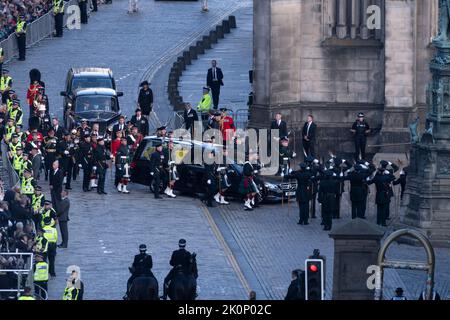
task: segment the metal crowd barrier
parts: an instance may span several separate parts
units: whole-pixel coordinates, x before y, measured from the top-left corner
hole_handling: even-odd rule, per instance
[[[24,261],[24,257],[28,257],[26,263],[24,262],[23,266],[21,267],[9,269],[4,269],[0,268],[0,276],[7,276],[7,273],[13,273],[17,275],[17,286],[13,288],[8,288],[0,289],[0,293],[3,292],[15,292],[18,298],[23,291],[22,280],[26,275],[26,281],[25,285],[33,289],[33,264],[34,258],[33,253],[21,253],[17,252],[13,253],[5,253],[1,252],[0,256],[7,260],[12,257],[20,260]],[[47,295],[45,292],[45,297],[39,297],[45,300],[47,299]]]
[[[42,40],[52,34],[54,30],[54,21],[53,10],[51,9],[50,11],[34,21],[27,26],[27,47],[31,46]],[[0,46],[4,49],[4,61],[6,62],[10,60],[15,56],[18,55],[17,38],[14,32],[6,39],[0,42]],[[68,6],[78,4],[78,0],[71,0],[66,2],[65,3],[65,12],[67,13]],[[68,24],[67,23],[68,14],[64,14],[64,25]]]
[[[5,182],[5,191],[6,189],[7,188],[11,188],[15,186],[20,183],[20,180],[18,175],[16,171],[14,170],[12,165],[8,157],[8,148],[5,142],[3,141],[2,140],[1,145],[2,163],[3,167],[2,169],[5,174],[3,178],[7,179],[3,182]]]

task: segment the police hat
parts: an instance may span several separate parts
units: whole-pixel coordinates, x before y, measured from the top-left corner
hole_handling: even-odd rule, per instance
[[[8,93],[11,95],[11,94],[15,94],[16,92],[16,91],[11,89],[11,91],[10,89]]]
[[[384,160],[380,161],[380,164],[382,168],[386,168],[388,166],[388,162]]]
[[[283,137],[279,140],[282,141],[289,141],[288,137],[284,136],[286,137]],[[312,161],[311,160],[311,162],[312,162]]]
[[[23,153],[22,155],[23,157],[28,156],[30,155],[27,153]],[[29,171],[28,172],[32,173],[31,172],[31,171],[27,169],[23,172]]]
[[[142,251],[146,251],[147,249],[146,245],[145,244],[141,244],[140,246],[139,244],[139,250]]]
[[[18,138],[19,137],[17,133],[16,135],[15,133],[10,136],[13,138]]]
[[[208,87],[203,87],[203,90],[205,90],[209,92],[210,90],[210,88]]]
[[[64,134],[62,135],[66,136],[70,136],[71,133],[67,131],[64,131]]]
[[[13,106],[16,105],[20,105],[20,100],[19,99],[15,99],[11,101],[13,101]]]
[[[53,203],[51,201],[47,200],[45,200],[44,205],[50,205]]]
[[[42,187],[40,186],[36,186],[35,189],[35,191],[42,191]]]
[[[364,113],[360,112],[358,115],[358,118],[364,118],[365,117]]]
[[[31,174],[32,173],[31,170],[27,169],[23,171],[25,172],[23,173],[27,173]]]
[[[221,116],[222,115],[221,112],[217,111],[216,111],[212,114],[215,116]]]
[[[24,149],[20,146],[18,146],[17,148],[16,146],[16,151],[20,151]]]
[[[402,294],[404,292],[402,288],[400,287],[399,287],[394,291],[398,294]]]
[[[86,119],[82,119],[81,121],[82,123],[86,123],[89,121]]]
[[[9,70],[5,69],[3,69],[3,74],[5,74],[9,73]]]
[[[43,220],[44,224],[46,225],[50,225],[52,221],[52,218],[50,217],[45,217]]]
[[[141,81],[140,87],[142,87],[146,85],[149,86],[150,85],[148,81],[143,81],[142,83]]]
[[[186,240],[184,239],[180,239],[178,245],[179,243],[179,247],[185,247],[186,245]]]
[[[19,129],[23,128],[23,125],[22,124],[16,124],[16,128],[21,128]]]
[[[7,122],[8,121],[9,122],[10,121],[14,121],[14,118],[8,118]]]
[[[229,110],[226,108],[220,108],[219,110],[222,112],[226,112]]]
[[[159,131],[166,130],[167,127],[166,126],[162,126],[158,128],[157,127],[157,131]]]

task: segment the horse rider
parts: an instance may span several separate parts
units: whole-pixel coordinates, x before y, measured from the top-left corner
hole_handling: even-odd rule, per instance
[[[134,260],[132,265],[129,269],[132,275],[130,277],[127,282],[127,292],[125,296],[124,295],[124,300],[127,299],[131,285],[135,279],[140,276],[147,276],[154,277],[154,276],[151,270],[153,266],[152,256],[146,253],[147,249],[146,244],[140,244],[139,249],[140,253],[134,257]]]
[[[180,249],[173,251],[169,264],[173,267],[164,280],[163,293],[162,299],[165,300],[167,299],[168,289],[170,282],[172,280],[175,271],[177,267],[181,267],[185,275],[191,274],[189,268],[191,264],[191,260],[192,256],[190,252],[185,249],[186,245],[186,239],[180,239],[178,244]]]

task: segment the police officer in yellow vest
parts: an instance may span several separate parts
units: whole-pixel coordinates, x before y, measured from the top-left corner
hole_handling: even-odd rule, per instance
[[[25,287],[23,293],[18,299],[19,300],[36,300],[33,295],[30,287]]]
[[[23,14],[21,14],[17,20],[15,33],[17,38],[17,42],[19,51],[19,61],[25,61],[26,51],[26,35],[27,23]]]
[[[12,160],[12,164],[13,168],[19,176],[22,169],[22,165],[23,161],[22,152],[23,152],[22,147],[17,147],[16,149],[16,153],[13,157]]]
[[[32,209],[34,214],[40,214],[44,207],[45,200],[45,196],[42,192],[42,187],[38,186],[35,187],[35,192],[32,197],[31,204]],[[36,223],[37,226],[40,223]]]
[[[48,243],[48,254],[49,270],[50,276],[54,277],[56,276],[55,271],[55,261],[57,250],[58,232],[56,228],[57,227],[51,226],[52,220],[50,217],[45,217],[43,221],[44,221],[44,227],[42,228],[44,232],[44,237],[47,239]]]
[[[49,217],[50,219],[50,226],[52,227],[56,227],[57,221],[57,214],[55,210],[55,209],[52,208],[52,202],[48,200],[45,200],[44,203],[44,208],[42,212],[41,220],[40,224],[42,228],[45,226],[45,221],[44,223],[45,218]]]
[[[20,100],[13,100],[12,109],[9,114],[9,118],[12,118],[14,121],[16,125],[22,125],[23,119],[23,112],[20,106]]]
[[[49,274],[49,265],[44,259],[42,255],[36,255],[35,257],[34,274],[34,279],[35,291],[36,295],[43,297],[45,297],[46,293],[41,290],[43,290],[47,291],[48,289],[47,282],[48,284]]]
[[[9,72],[7,69],[3,69],[0,80],[0,92],[2,95],[2,103],[7,103],[7,101],[9,97],[9,91],[11,90],[12,84],[12,78],[9,74]]]
[[[64,1],[62,0],[53,0],[53,11],[55,23],[55,36],[58,37],[62,37],[63,35],[63,27],[64,7]]]
[[[34,179],[30,170],[25,170],[23,174],[21,189],[22,194],[27,196],[30,200],[31,202],[33,196],[35,192],[36,183]]]
[[[27,153],[23,153],[22,156],[22,166],[19,175],[20,178],[23,179],[25,172],[25,171],[29,171],[30,174],[33,175],[32,164],[31,160],[29,160],[29,154]],[[35,184],[36,186],[36,183],[33,176],[33,181]],[[33,193],[34,195],[34,190]]]
[[[197,110],[200,112],[204,113],[208,113],[211,107],[212,99],[210,93],[209,95],[210,90],[208,87],[204,87],[203,90],[203,94],[202,99],[199,103],[197,107]]]
[[[79,268],[77,266],[77,270],[72,270],[70,277],[67,279],[66,286],[62,299],[63,300],[83,300],[84,289],[84,285],[80,278],[79,272]],[[69,268],[68,271],[70,270]]]
[[[38,228],[34,246],[33,251],[34,254],[40,254],[45,259],[43,260],[47,260],[48,246],[48,240],[44,237],[44,233],[42,229]]]
[[[12,137],[12,136],[15,132],[15,128],[16,130],[14,123],[14,119],[9,118],[7,122],[7,124],[5,128],[5,136],[4,138],[6,143],[8,143],[11,141]]]
[[[17,134],[13,133],[11,136],[11,141],[8,146],[9,148],[9,158],[14,158],[12,157],[16,154],[16,150],[18,147],[22,147],[22,143],[19,140],[19,138]]]

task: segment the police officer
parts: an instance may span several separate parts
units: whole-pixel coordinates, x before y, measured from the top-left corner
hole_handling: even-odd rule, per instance
[[[57,214],[55,210],[52,206],[52,202],[48,200],[45,200],[44,203],[44,208],[42,211],[40,225],[40,226],[42,229],[45,225],[44,219],[48,217],[50,218],[50,226],[55,227],[57,223]]]
[[[34,189],[35,191],[31,198],[31,207],[33,215],[33,220],[36,226],[40,225],[41,219],[41,213],[44,207],[45,200],[45,196],[42,192],[42,187],[37,185]]]
[[[16,153],[16,151],[18,147],[22,148],[22,144],[20,140],[19,141],[19,136],[15,133],[14,132],[11,136],[11,141],[8,146],[9,148],[9,158],[13,158],[13,157]]]
[[[3,68],[0,80],[0,91],[2,99],[2,104],[7,104],[9,96],[9,92],[11,91],[12,85],[12,78],[9,74],[9,70]]]
[[[380,163],[380,167],[368,178],[368,185],[375,184],[376,188],[377,219],[377,224],[386,227],[386,221],[389,216],[389,210],[392,193],[392,189],[391,185],[395,178],[396,177],[392,174],[399,169],[395,164],[383,160]],[[391,166],[392,171],[388,170],[388,166]]]
[[[363,113],[359,113],[357,120],[353,124],[351,130],[350,130],[354,137],[355,147],[355,161],[361,160],[366,160],[366,150],[365,152],[366,146],[367,136],[370,132],[370,128],[367,122],[365,121]]]
[[[311,179],[310,182],[308,189],[309,193],[310,203],[310,213],[309,213],[311,218],[314,219],[316,218],[316,203],[318,191],[318,179]],[[320,162],[319,164],[319,160],[315,159],[312,155],[306,157],[305,162],[307,165],[308,170],[309,170],[315,175],[317,175],[322,172],[322,168]]]
[[[187,243],[185,239],[180,239],[178,244],[180,249],[173,251],[169,264],[173,267],[169,273],[164,280],[163,295],[162,299],[167,300],[167,294],[169,283],[173,277],[174,272],[176,267],[181,267],[186,275],[190,273],[188,269],[190,267],[191,263],[192,256],[190,252],[186,250],[186,243]]]
[[[18,299],[19,300],[36,300],[33,295],[30,287],[25,287],[23,293],[21,295]]]
[[[45,181],[47,181],[49,177],[49,173],[52,168],[52,164],[56,159],[56,155],[58,140],[53,129],[54,128],[50,128],[48,132],[48,135],[44,138],[44,142],[43,149],[44,147],[45,167]]]
[[[351,164],[344,159],[339,158],[334,156],[332,159],[333,163],[330,169],[334,172],[336,179],[340,180],[337,196],[337,200],[336,205],[334,208],[333,215],[333,219],[340,219],[340,206],[342,195],[344,192],[344,172],[350,169],[351,168]]]
[[[9,113],[9,117],[13,119],[17,127],[17,125],[21,125],[23,121],[23,112],[20,106],[20,100],[16,99],[12,101],[12,109]]]
[[[33,253],[41,255],[44,259],[45,261],[47,260],[48,246],[48,240],[44,237],[44,233],[42,229],[43,228],[37,228],[36,232],[37,234],[35,240],[33,249]]]
[[[106,161],[110,159],[110,156],[107,151],[105,146],[105,142],[103,137],[99,137],[97,140],[98,144],[93,153],[93,158],[94,166],[98,175],[98,179],[97,194],[107,194],[104,189],[105,187],[105,182],[106,172],[109,167]]]
[[[38,254],[35,257],[34,274],[34,278],[35,292],[38,296],[45,297],[45,292],[42,291],[42,289],[46,291],[48,290],[48,285],[47,287],[49,276],[49,264],[44,260],[43,256]]]
[[[87,24],[88,22],[87,2],[87,1],[88,0],[78,0],[78,4],[80,9],[80,22],[83,24]]]
[[[64,7],[64,0],[53,0],[53,11],[55,23],[55,32],[56,30],[55,36],[58,37],[62,37],[63,35],[63,27]]]
[[[127,282],[127,292],[124,298],[125,300],[129,294],[129,290],[135,278],[142,276],[147,276],[154,277],[152,270],[153,265],[152,256],[147,253],[147,248],[145,244],[141,244],[139,247],[139,254],[134,256],[134,260],[132,265],[129,269],[131,275]]]
[[[214,206],[212,201],[214,197],[218,190],[218,180],[216,174],[217,169],[217,165],[214,158],[215,154],[214,150],[208,152],[208,158],[204,165],[205,169],[205,174],[204,178],[206,186],[206,192],[204,200],[209,208]]]
[[[48,243],[48,254],[49,270],[50,276],[55,277],[56,277],[55,270],[55,260],[57,252],[57,248],[58,234],[57,230],[55,226],[51,226],[52,222],[52,218],[48,217],[45,217],[43,221],[44,223],[44,227],[42,228],[44,233],[44,237],[47,239]]]
[[[199,121],[198,115],[197,113],[192,107],[190,103],[186,103],[185,105],[185,109],[184,114],[183,116],[185,125],[185,129],[190,132],[192,138],[194,135],[195,122]]]
[[[337,198],[339,193],[340,181],[336,175],[332,170],[329,169],[325,171],[324,176],[320,181],[319,188],[319,193],[318,199],[321,204],[322,214],[322,218],[324,226],[323,230],[327,231],[331,230],[332,226],[332,217],[336,207],[338,204]]]
[[[210,93],[209,95],[210,89],[207,87],[203,87],[203,94],[202,98],[197,107],[197,111],[201,113],[202,120],[205,120],[207,117],[207,115],[211,108],[212,100]]]
[[[117,151],[115,159],[116,171],[116,183],[118,191],[123,193],[128,194],[127,186],[129,181],[129,177],[127,174],[129,171],[130,153],[128,145],[127,138],[126,137],[122,137],[120,146]]]
[[[27,23],[23,14],[20,14],[19,18],[17,19],[15,33],[17,38],[17,42],[19,51],[19,61],[23,61],[25,60],[26,52],[26,39]]]
[[[31,201],[33,196],[35,192],[35,188],[37,185],[34,179],[30,170],[26,169],[24,172],[24,175],[22,179],[21,190],[22,194],[26,195],[30,200]]]
[[[168,174],[167,167],[165,167],[165,155],[163,149],[162,143],[160,143],[155,146],[155,151],[151,154],[150,163],[150,173],[153,179],[152,183],[153,185],[153,191],[156,199],[162,199],[160,195],[160,186],[162,181],[162,190],[166,189],[168,181]]]
[[[366,180],[375,170],[374,166],[369,166],[369,163],[356,163],[353,168],[347,170],[344,180],[350,181],[350,197],[352,208],[352,219],[360,218],[365,220],[365,212],[368,189],[367,185]]]
[[[84,141],[80,143],[79,151],[80,153],[80,161],[79,165],[83,170],[83,191],[86,192],[91,191],[90,186],[90,182],[93,164],[93,149],[91,143],[91,137],[88,135],[84,136]]]
[[[13,156],[12,161],[13,168],[16,172],[19,177],[20,177],[22,168],[23,166],[23,159],[22,155],[23,151],[22,147],[17,147],[16,150],[16,154]]]
[[[398,288],[397,288],[395,292],[395,296],[392,297],[391,300],[398,301],[405,301],[408,299],[404,296],[403,292],[404,293],[403,289],[400,287]]]
[[[293,172],[287,176],[287,179],[297,179],[297,185],[296,196],[299,206],[299,225],[308,225],[309,214],[309,210],[310,194],[311,183],[315,178],[316,173],[310,169],[306,163],[300,163],[300,170]]]

